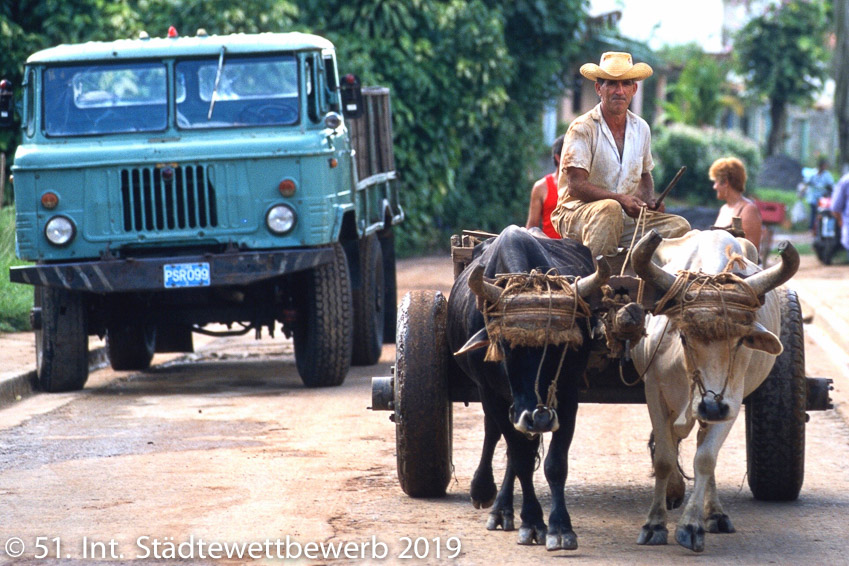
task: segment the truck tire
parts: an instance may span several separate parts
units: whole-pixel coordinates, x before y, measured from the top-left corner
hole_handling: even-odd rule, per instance
[[[446,335],[447,300],[440,291],[413,291],[404,296],[399,310],[394,391],[397,471],[402,490],[412,497],[439,497],[444,496],[452,475],[452,404],[449,397],[447,374],[450,355]]]
[[[335,243],[332,248],[335,256],[332,261],[309,270],[303,274],[299,304],[299,316],[293,331],[293,338],[297,368],[304,384],[308,387],[338,386],[343,383],[350,366],[352,343],[352,304],[350,282],[345,252],[340,244]]]
[[[801,308],[795,291],[783,287],[776,290],[780,299],[781,319],[781,340],[784,350],[776,359],[774,366],[764,383],[747,398],[745,411],[747,455],[748,483],[755,499],[766,501],[792,501],[798,497],[804,477],[806,405],[806,387],[803,332]]]
[[[37,366],[37,382],[40,389],[47,392],[61,392],[82,390],[88,377],[88,346],[87,323],[85,304],[81,293],[58,288],[35,286],[34,306],[40,310],[40,322],[36,326],[35,334]]]
[[[106,350],[113,370],[143,370],[149,368],[156,348],[156,327],[152,325],[138,324],[120,324],[106,328]]]
[[[395,241],[393,229],[389,227],[379,234],[379,238],[383,259],[384,287],[384,328],[383,343],[395,343],[397,327],[397,305],[398,301],[397,290]]]
[[[352,365],[374,365],[379,360],[382,350],[384,331],[384,268],[380,243],[376,235],[372,234],[360,240],[358,246],[358,267],[354,270],[356,281],[352,281],[352,294],[354,323],[352,361]]]

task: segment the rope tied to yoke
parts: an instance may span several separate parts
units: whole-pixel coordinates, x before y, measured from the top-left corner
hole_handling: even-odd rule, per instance
[[[504,360],[503,341],[513,347],[544,347],[543,354],[537,372],[535,383],[538,404],[543,405],[539,393],[539,383],[542,365],[549,345],[565,345],[555,377],[548,388],[546,406],[556,409],[556,396],[557,382],[568,348],[578,348],[584,340],[581,331],[577,326],[577,320],[589,318],[592,314],[589,305],[577,292],[578,278],[557,275],[552,269],[544,273],[538,270],[533,270],[529,273],[500,274],[496,278],[493,284],[504,289],[495,303],[483,299],[479,304],[490,340],[484,361],[496,362]]]

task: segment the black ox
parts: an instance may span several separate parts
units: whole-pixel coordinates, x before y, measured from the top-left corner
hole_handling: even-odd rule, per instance
[[[479,245],[472,261],[454,283],[449,299],[447,330],[449,344],[461,369],[477,384],[485,416],[486,432],[481,462],[471,484],[471,498],[476,507],[494,505],[486,528],[513,530],[513,498],[514,476],[518,477],[523,493],[519,544],[545,543],[548,550],[577,548],[577,540],[565,502],[564,488],[567,475],[567,460],[576,418],[579,382],[587,364],[592,321],[583,299],[575,300],[575,295],[586,297],[606,281],[609,273],[603,260],[596,272],[590,250],[576,241],[537,237],[524,228],[509,226],[500,235]],[[552,508],[547,529],[541,506],[534,492],[533,476],[541,433],[553,432],[543,469],[552,493]],[[508,459],[503,485],[497,495],[491,467],[492,454],[501,435],[506,439]],[[525,295],[513,294],[508,298],[502,287],[494,284],[496,275],[527,273],[537,270],[524,283],[529,289]],[[509,326],[514,322],[523,327],[521,334],[527,338],[528,321],[537,326],[537,340],[519,340],[506,329],[492,326],[499,323]],[[563,305],[568,305],[570,292],[576,311],[564,316]],[[550,278],[539,274],[566,276]],[[561,343],[564,336],[570,337],[566,343]]]

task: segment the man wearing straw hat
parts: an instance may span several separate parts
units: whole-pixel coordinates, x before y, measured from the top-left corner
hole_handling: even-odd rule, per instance
[[[628,109],[640,81],[652,75],[652,68],[644,63],[634,64],[630,53],[606,52],[601,57],[600,65],[589,63],[582,66],[579,71],[586,78],[594,81],[600,103],[587,113],[575,119],[567,131],[561,158],[558,188],[558,204],[551,215],[552,224],[561,236],[579,240],[589,247],[594,255],[616,256],[619,247],[629,247],[636,231],[656,229],[664,237],[678,237],[690,230],[689,222],[682,217],[664,213],[664,205],[656,206],[651,170],[655,167],[651,154],[651,133],[647,122]]]

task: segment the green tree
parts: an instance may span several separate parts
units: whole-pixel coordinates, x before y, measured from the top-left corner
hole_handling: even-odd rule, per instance
[[[805,105],[810,103],[814,94],[820,90],[827,73],[828,54],[825,39],[828,23],[825,4],[818,0],[789,0],[778,5],[771,5],[762,16],[750,20],[738,33],[735,44],[738,68],[745,80],[748,89],[756,96],[768,99],[770,106],[771,127],[767,142],[766,155],[773,155],[779,152],[784,141],[788,109],[791,104]]]
[[[574,41],[586,15],[582,0],[517,0],[299,0],[299,24],[333,40],[341,54],[342,65],[359,73],[365,83],[388,85],[392,90],[397,166],[402,178],[407,218],[401,238],[404,246],[432,248],[447,245],[446,231],[472,227],[495,231],[524,218],[530,179],[528,171],[541,140],[541,114],[544,103],[563,87],[558,80],[580,42]]]
[[[297,10],[293,3],[285,0],[241,0],[237,2],[230,0],[126,0],[144,24],[140,26],[152,36],[164,36],[170,26],[174,26],[181,35],[194,35],[198,29],[203,28],[210,34],[276,32],[289,31],[293,25]]]
[[[669,87],[670,100],[663,105],[668,118],[675,122],[698,126],[715,126],[725,106],[725,70],[713,56],[700,52],[687,60],[676,82]]]

